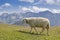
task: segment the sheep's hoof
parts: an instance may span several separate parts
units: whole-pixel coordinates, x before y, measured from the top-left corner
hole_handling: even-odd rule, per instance
[[[46,35],[49,36],[49,34]]]
[[[37,32],[36,34],[38,34]]]
[[[42,34],[40,31],[40,36]]]
[[[30,33],[32,33],[31,30]]]

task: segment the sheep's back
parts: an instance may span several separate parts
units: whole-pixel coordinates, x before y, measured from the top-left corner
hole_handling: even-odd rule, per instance
[[[29,23],[31,26],[35,26],[40,27],[47,25],[49,22],[49,20],[44,18],[31,18],[30,20],[29,18]]]

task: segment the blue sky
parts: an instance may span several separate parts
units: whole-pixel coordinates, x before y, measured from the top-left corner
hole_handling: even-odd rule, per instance
[[[37,12],[47,10],[49,10],[56,13],[60,13],[60,0],[0,0],[0,13],[7,12],[21,12],[21,11],[25,12],[29,11],[33,12]]]

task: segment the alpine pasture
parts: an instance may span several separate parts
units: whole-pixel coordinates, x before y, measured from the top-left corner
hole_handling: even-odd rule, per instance
[[[60,40],[60,26],[50,27],[50,31],[49,34],[51,35],[47,36],[46,34],[46,30],[41,34],[40,35],[41,28],[37,28],[38,30],[37,29],[38,33],[37,35],[35,31],[33,28],[32,33],[28,32],[30,31],[30,27],[19,26],[13,25],[4,24],[0,24],[0,40]]]

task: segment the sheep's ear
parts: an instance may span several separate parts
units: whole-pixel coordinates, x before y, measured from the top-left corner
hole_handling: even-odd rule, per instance
[[[25,19],[25,22],[28,23],[28,20]]]
[[[26,19],[23,19],[23,22],[26,22]]]
[[[24,18],[22,21],[22,24],[24,24]]]
[[[27,19],[23,19],[23,22],[27,21],[25,20]]]

